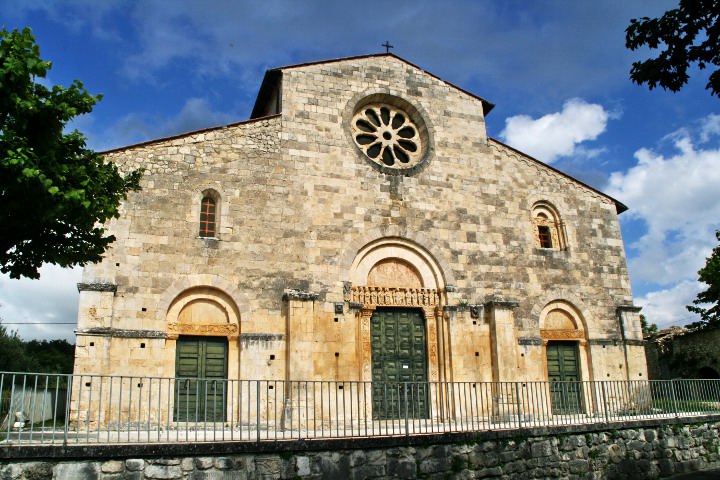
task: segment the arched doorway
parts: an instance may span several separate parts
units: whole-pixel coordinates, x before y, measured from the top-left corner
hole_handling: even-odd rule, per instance
[[[582,381],[586,376],[588,365],[586,350],[585,326],[581,315],[577,309],[568,302],[561,300],[556,300],[546,305],[541,314],[540,321],[540,333],[545,349],[546,371],[549,384],[550,401],[553,414],[570,414],[583,413],[585,409],[585,402]]]
[[[173,421],[193,421],[222,422],[229,416],[227,397],[229,378],[237,378],[238,364],[239,311],[230,297],[221,290],[210,287],[194,287],[180,293],[171,303],[167,313],[168,339],[166,345],[167,375],[175,377]]]
[[[359,314],[360,323],[361,379],[373,384],[372,414],[374,418],[397,418],[406,414],[418,418],[428,417],[429,409],[428,382],[437,381],[440,368],[438,354],[438,326],[442,320],[442,307],[444,295],[444,282],[441,271],[429,253],[412,242],[399,238],[383,238],[370,243],[359,251],[352,268],[352,284],[349,301],[363,306]]]

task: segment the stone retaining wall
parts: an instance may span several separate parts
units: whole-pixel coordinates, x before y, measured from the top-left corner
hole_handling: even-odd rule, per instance
[[[283,442],[259,444],[225,444],[235,453],[168,455],[162,453],[177,453],[178,446],[148,445],[145,457],[122,457],[123,450],[131,446],[58,448],[47,459],[31,458],[8,460],[13,451],[12,447],[1,447],[4,460],[0,460],[0,477],[4,480],[67,479],[137,480],[164,479],[212,480],[247,479],[469,479],[491,478],[504,479],[651,479],[720,466],[720,418],[711,423],[655,426],[540,435],[535,431],[513,432],[484,432],[472,435],[464,434],[408,438],[340,440],[317,442]],[[186,446],[188,452],[213,452],[212,444]],[[29,451],[18,449],[22,456],[29,456]]]

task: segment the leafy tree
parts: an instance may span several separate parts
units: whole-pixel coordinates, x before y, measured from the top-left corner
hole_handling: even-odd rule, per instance
[[[5,325],[0,321],[0,372],[30,372],[35,371],[37,367],[37,363],[32,359],[27,356],[24,343],[17,333],[17,331],[8,331]]]
[[[37,372],[48,373],[70,374],[73,372],[74,360],[75,346],[64,340],[59,340],[31,340],[24,343],[27,356],[33,359],[37,364]]]
[[[642,331],[643,337],[648,337],[646,336],[652,335],[658,332],[658,326],[654,323],[648,323],[648,322],[645,316],[641,314],[640,317]]]
[[[626,30],[626,47],[633,51],[646,45],[651,49],[662,49],[657,57],[633,63],[630,74],[632,81],[638,85],[647,84],[651,90],[657,86],[676,92],[687,83],[689,76],[687,71],[691,63],[696,63],[700,69],[705,69],[709,64],[720,68],[720,25],[717,20],[720,15],[720,0],[680,0],[678,8],[667,11],[662,17],[633,19]],[[710,76],[706,89],[710,90],[712,95],[720,95],[720,70],[716,69]]]
[[[690,325],[690,327],[708,327],[720,325],[720,244],[713,249],[711,256],[706,259],[706,265],[698,271],[699,277],[699,281],[703,282],[709,286],[705,291],[698,293],[697,297],[693,302],[694,306],[686,306],[689,311],[700,315],[701,320]],[[720,229],[716,233],[716,238],[720,243]]]
[[[55,86],[49,89],[35,80],[45,77],[52,64],[40,58],[38,46],[30,29],[8,31],[3,28],[0,32],[0,226],[0,271],[14,278],[26,277],[39,278],[38,268],[44,263],[53,263],[65,267],[99,261],[114,237],[104,235],[104,229],[96,225],[118,215],[119,203],[129,191],[139,189],[140,171],[134,171],[123,177],[114,164],[105,161],[101,155],[87,148],[84,136],[77,130],[64,134],[64,127],[74,116],[89,113],[101,96],[90,95],[77,79],[69,87]]]

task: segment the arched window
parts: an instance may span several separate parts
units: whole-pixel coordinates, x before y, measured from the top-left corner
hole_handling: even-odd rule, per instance
[[[533,233],[536,247],[547,249],[567,249],[567,243],[564,225],[556,209],[549,202],[538,202],[533,206],[532,213],[532,223],[534,231]]]
[[[202,199],[200,209],[200,220],[199,237],[216,237],[216,200],[209,196],[204,196]]]

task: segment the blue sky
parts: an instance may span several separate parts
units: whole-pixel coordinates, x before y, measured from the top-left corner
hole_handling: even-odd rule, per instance
[[[86,134],[90,147],[102,150],[178,133],[247,119],[266,68],[385,51],[380,45],[389,39],[395,54],[497,105],[487,118],[488,134],[540,159],[617,198],[631,209],[620,216],[635,299],[648,318],[662,327],[690,322],[695,318],[684,309],[703,287],[695,279],[715,243],[714,231],[720,227],[720,100],[705,91],[707,72],[692,70],[690,84],[677,94],[632,85],[628,74],[632,61],[649,57],[650,51],[630,52],[624,48],[624,31],[632,17],[658,16],[678,3],[671,1],[456,1],[440,2],[427,0],[346,2],[340,1],[236,1],[22,0],[0,0],[0,23],[9,29],[31,27],[44,59],[54,62],[46,83],[66,85],[79,78],[91,92],[105,95],[92,113],[74,121],[73,126]],[[13,280],[0,275],[0,318],[25,338],[73,338],[73,325],[77,312],[79,269],[66,270],[43,266],[41,280]]]

